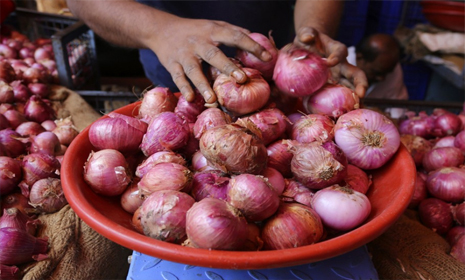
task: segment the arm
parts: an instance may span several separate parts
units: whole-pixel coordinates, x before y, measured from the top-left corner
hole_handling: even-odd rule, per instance
[[[235,77],[238,82],[245,82],[247,78],[244,72],[233,63],[217,46],[222,44],[243,49],[266,61],[271,59],[271,55],[259,44],[247,36],[248,30],[220,21],[199,20],[181,18],[136,2],[132,0],[120,0],[116,1],[106,0],[91,1],[75,0],[68,0],[67,3],[72,13],[82,20],[93,30],[103,38],[113,43],[128,47],[139,48],[148,48],[155,52],[163,65],[171,75],[176,85],[188,101],[192,101],[194,97],[194,91],[189,82],[189,79],[204,97],[207,103],[216,103],[216,97],[209,83],[202,70],[201,62],[204,61],[219,69],[224,73]]]

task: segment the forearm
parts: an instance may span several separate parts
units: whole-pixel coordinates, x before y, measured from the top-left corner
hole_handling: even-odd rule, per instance
[[[344,6],[344,1],[340,0],[297,0],[296,2],[294,18],[295,28],[296,31],[303,27],[312,27],[321,32],[333,38],[337,35],[337,33]]]
[[[110,42],[121,46],[135,48],[151,48],[150,44],[156,43],[156,33],[164,29],[160,26],[165,23],[167,19],[175,17],[174,16],[139,3],[132,0],[67,0],[68,6],[73,14],[84,22],[97,34],[106,40]]]

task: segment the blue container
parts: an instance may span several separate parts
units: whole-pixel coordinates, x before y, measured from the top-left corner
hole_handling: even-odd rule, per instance
[[[297,266],[281,268],[249,270],[234,270],[207,268],[176,263],[148,256],[135,251],[133,252],[127,280],[152,280],[156,279],[165,280],[294,280],[341,280],[378,279],[378,275],[365,245],[359,248],[339,256],[329,259],[317,262]]]

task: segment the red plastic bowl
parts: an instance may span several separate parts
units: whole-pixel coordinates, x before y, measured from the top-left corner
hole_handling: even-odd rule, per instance
[[[83,179],[83,166],[89,154],[93,148],[88,139],[88,126],[75,139],[68,148],[63,161],[61,172],[63,188],[70,205],[81,219],[96,231],[107,238],[125,247],[153,257],[184,264],[206,267],[228,269],[258,269],[287,267],[319,261],[340,255],[353,250],[373,240],[387,230],[402,214],[407,207],[413,195],[416,173],[415,163],[406,148],[402,145],[392,159],[380,169],[373,171],[373,185],[367,194],[372,204],[372,211],[367,221],[361,226],[349,232],[337,237],[311,245],[295,248],[276,251],[258,251],[248,252],[211,250],[191,248],[156,240],[139,233],[132,228],[131,221],[132,215],[124,211],[119,202],[119,197],[110,198],[101,196],[93,192]],[[121,108],[115,111],[127,115],[136,114],[140,101]]]
[[[438,27],[452,31],[461,32],[465,32],[465,2],[461,1],[427,1],[423,0],[425,1],[421,1],[422,11],[426,19],[432,24]]]

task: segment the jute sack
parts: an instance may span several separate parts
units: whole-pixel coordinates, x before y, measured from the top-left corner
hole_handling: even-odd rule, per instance
[[[379,279],[400,280],[404,279],[433,280],[452,280],[465,279],[465,265],[449,255],[450,247],[445,239],[420,223],[417,217],[417,213],[412,210],[407,210],[396,223],[378,238],[368,244],[368,248],[371,254],[374,265],[378,272]]]

